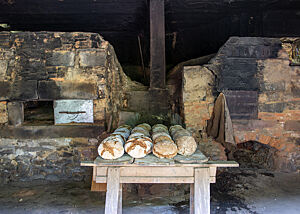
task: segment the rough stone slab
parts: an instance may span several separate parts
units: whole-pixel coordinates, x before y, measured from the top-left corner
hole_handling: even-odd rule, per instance
[[[179,155],[179,154],[174,157],[174,161],[176,162],[183,163],[203,163],[208,161],[208,158],[198,149],[195,153],[189,156],[187,156]]]
[[[133,158],[127,154],[124,154],[123,156],[117,159],[113,160],[108,160],[104,159],[99,156],[95,159],[94,163],[96,164],[107,165],[120,165],[129,164],[133,163],[134,159],[135,158]]]
[[[146,157],[137,159],[137,157],[134,161],[134,164],[141,165],[174,165],[175,163],[173,159],[167,159],[165,158],[161,159],[157,157],[152,154],[148,154]]]
[[[49,66],[74,66],[75,60],[75,53],[70,51],[57,51],[47,54],[46,59],[46,65]]]
[[[63,81],[39,81],[38,88],[39,99],[50,99],[54,100],[61,99],[97,99],[97,87],[96,83],[85,82]]]
[[[98,51],[100,50],[93,49],[90,49],[86,50],[80,50],[79,53],[79,62],[81,67],[88,67],[101,66],[105,66],[106,62],[106,53],[102,50]]]
[[[6,126],[4,127],[0,127],[0,137],[5,138],[28,139],[54,138],[68,137],[73,138],[82,137],[91,138],[95,138],[99,136],[105,129],[104,130],[104,125],[102,126],[89,126],[83,125],[69,126],[65,126],[62,125],[58,126],[28,126],[10,127]]]

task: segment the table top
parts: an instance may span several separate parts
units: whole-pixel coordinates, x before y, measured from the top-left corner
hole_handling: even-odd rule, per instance
[[[157,157],[152,154],[150,154],[143,158],[137,159],[131,157],[127,154],[125,154],[121,157],[117,159],[113,160],[107,160],[103,159],[99,156],[93,161],[82,161],[80,166],[96,166],[101,167],[101,166],[105,167],[109,166],[136,167],[158,166],[161,167],[165,166],[188,167],[186,166],[193,167],[237,167],[240,165],[234,161],[209,161],[208,159],[201,151],[197,150],[194,154],[190,156],[186,156],[178,155],[171,159],[164,159],[166,158],[161,159]]]

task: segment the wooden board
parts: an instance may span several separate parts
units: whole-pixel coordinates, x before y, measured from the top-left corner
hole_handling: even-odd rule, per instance
[[[143,177],[120,177],[120,183],[180,183],[178,184],[185,183],[194,183],[194,177],[171,177],[167,176],[163,177],[152,177],[147,176]],[[107,177],[99,176],[97,176],[96,179],[96,183],[106,183],[107,181]]]
[[[133,158],[127,154],[124,154],[123,156],[117,159],[113,160],[108,160],[104,159],[99,156],[95,159],[94,163],[97,165],[117,165],[132,164],[134,160],[134,158]]]
[[[170,165],[174,165],[175,163],[173,159],[168,159],[164,158],[162,159],[158,158],[152,154],[150,154],[145,157],[140,159],[135,159],[134,162],[135,165],[141,165],[145,166],[146,165],[152,166],[159,165],[157,166]]]
[[[180,163],[203,163],[208,161],[208,159],[200,150],[196,150],[196,151],[193,155],[189,156],[178,155],[174,157],[174,161]]]

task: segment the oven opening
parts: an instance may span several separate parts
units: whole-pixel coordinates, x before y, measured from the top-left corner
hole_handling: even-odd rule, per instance
[[[54,125],[54,118],[53,101],[27,101],[29,102],[24,102],[24,121],[23,125],[37,125],[35,126],[42,125]]]

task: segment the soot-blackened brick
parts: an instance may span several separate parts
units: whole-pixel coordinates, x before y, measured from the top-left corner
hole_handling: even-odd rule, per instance
[[[75,53],[70,51],[54,51],[56,52],[47,53],[46,56],[46,65],[49,66],[74,66],[75,60]]]
[[[286,106],[286,103],[272,103],[270,104],[259,104],[259,112],[267,112],[278,113],[282,113],[284,110]]]
[[[37,88],[37,81],[35,80],[20,80],[12,83],[10,94],[10,99],[13,100],[33,100],[38,99]]]
[[[79,52],[80,64],[80,66],[85,67],[103,66],[105,66],[106,62],[106,54],[105,52],[101,50],[102,51],[85,50],[83,50]]]

